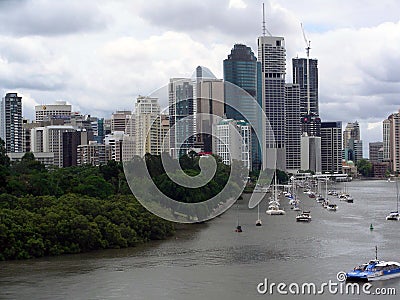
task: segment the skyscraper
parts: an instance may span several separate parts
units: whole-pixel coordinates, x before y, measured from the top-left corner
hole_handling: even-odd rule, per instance
[[[286,156],[286,167],[288,172],[295,173],[300,169],[300,153],[301,149],[300,142],[301,133],[300,122],[300,89],[298,84],[285,84],[285,134]]]
[[[356,120],[354,123],[348,123],[343,133],[343,140],[344,158],[346,161],[351,160],[355,163],[359,160],[363,158],[363,152],[362,141],[360,138],[360,128],[359,124]]]
[[[285,127],[284,114],[285,116],[284,105],[285,82],[286,64],[286,57],[285,42],[283,37],[267,36],[264,35],[258,38],[258,59],[261,63],[262,81],[262,94],[263,108],[272,130],[274,137],[267,130],[266,143],[266,156],[269,156],[276,151],[270,151],[270,149],[276,149],[277,163],[277,169],[286,170],[285,135],[284,129]]]
[[[383,122],[383,161],[386,162],[390,162],[390,123],[389,119],[385,119]]]
[[[226,117],[236,120],[247,120],[252,126],[252,163],[253,169],[259,169],[261,165],[261,144],[257,141],[256,131],[260,136],[262,133],[262,129],[261,116],[259,116],[260,109],[257,108],[257,104],[262,108],[262,95],[258,91],[258,86],[261,82],[261,63],[257,61],[256,57],[250,47],[240,44],[235,44],[228,57],[223,62],[224,80],[242,88],[245,92],[228,84],[225,85],[225,111]]]
[[[212,152],[213,147],[212,128],[224,114],[224,82],[222,79],[206,78],[197,78],[196,97],[197,104],[196,121],[196,145],[205,152]]]
[[[330,172],[334,173],[336,172],[341,173],[342,171],[342,123],[339,121],[335,122],[322,122],[321,125],[321,171],[325,173],[326,172]]]
[[[194,121],[194,107],[193,84],[191,80],[187,79],[171,78],[168,88],[169,96],[169,124],[170,128],[169,143],[162,142],[165,147],[168,143],[171,150],[171,156],[174,158],[178,158],[185,154],[187,154],[193,146],[195,137]]]
[[[22,97],[18,97],[17,93],[7,93],[0,103],[0,138],[4,140],[6,149],[7,152],[12,153],[23,152],[23,135],[22,124],[23,120],[22,115]]]
[[[318,88],[318,61],[315,59],[309,59],[309,77],[307,73],[307,58],[292,58],[293,78],[293,83],[299,84],[300,90],[300,107],[301,121],[302,133],[306,132],[308,136],[320,136],[320,131],[321,121],[319,117]],[[309,80],[309,90],[307,86]],[[310,100],[308,104],[308,96]]]
[[[145,97],[139,96],[136,103],[135,108],[136,132],[135,136],[136,150],[136,154],[143,158],[146,153],[157,155],[160,153],[160,143],[159,139],[160,127],[160,106],[158,102],[158,98],[152,97]]]
[[[400,109],[399,112],[391,114],[384,122],[383,131],[384,129],[384,161],[390,161],[390,168],[392,172],[396,172],[400,171]]]

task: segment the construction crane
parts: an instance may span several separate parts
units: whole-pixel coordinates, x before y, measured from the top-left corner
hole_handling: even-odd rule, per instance
[[[310,115],[311,111],[311,107],[310,90],[310,72],[309,61],[310,45],[311,41],[307,40],[303,26],[302,22],[301,24],[301,27],[304,39],[306,46],[307,64],[307,105],[307,115]]]

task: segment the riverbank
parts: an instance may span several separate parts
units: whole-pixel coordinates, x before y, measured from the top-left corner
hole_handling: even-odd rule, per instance
[[[103,200],[86,196],[74,194],[68,194],[58,198],[53,196],[31,196],[17,197],[6,194],[0,194],[0,260],[10,260],[88,252],[94,250],[133,247],[154,240],[163,240],[173,235],[175,231],[175,225],[152,214],[142,207],[133,196],[115,195]]]

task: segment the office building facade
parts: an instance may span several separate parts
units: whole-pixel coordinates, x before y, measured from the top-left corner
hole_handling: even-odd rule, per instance
[[[263,109],[272,130],[266,130],[266,148],[263,154],[266,156],[264,165],[270,161],[269,156],[276,154],[276,167],[282,170],[286,170],[285,134],[284,105],[285,84],[286,64],[286,55],[285,42],[283,37],[265,36],[258,37],[258,60],[261,64],[262,84],[262,93]],[[266,128],[270,127],[265,123]]]
[[[72,106],[66,103],[68,102],[60,100],[59,100],[54,103],[55,104],[50,104],[36,105],[35,108],[35,121],[37,122],[44,121],[48,121],[51,119],[61,119],[66,121],[67,123],[70,118],[72,113]]]
[[[261,86],[261,63],[257,59],[250,47],[242,44],[235,44],[228,57],[223,63],[224,80],[235,85],[225,84],[225,111],[226,117],[236,120],[247,120],[252,127],[252,169],[259,169],[261,166],[261,141],[258,141],[256,132],[261,137],[263,133],[262,128],[261,115],[262,103]],[[240,90],[236,86],[241,88]]]
[[[321,122],[321,168],[322,173],[342,173],[342,123],[339,121],[335,122]]]
[[[193,146],[195,138],[194,99],[193,83],[190,79],[175,78],[171,78],[168,86],[169,98],[169,120],[170,132],[169,139],[170,153],[173,158],[178,158],[185,154],[187,154]],[[164,140],[163,147],[165,149],[166,145]]]
[[[300,88],[298,84],[285,84],[285,134],[286,156],[286,168],[288,172],[292,173],[296,173],[300,168],[301,137],[300,116]]]
[[[356,120],[354,123],[348,123],[345,128],[343,132],[343,142],[344,156],[343,158],[347,161],[352,160],[355,164],[359,160],[363,158],[363,149],[359,124]]]
[[[321,119],[319,117],[318,83],[318,61],[315,59],[308,59],[309,67],[309,76],[307,72],[307,58],[293,58],[292,63],[293,83],[299,85],[300,89],[300,108],[302,133],[307,133],[308,136],[320,136]],[[309,83],[309,89],[308,86],[308,81]]]

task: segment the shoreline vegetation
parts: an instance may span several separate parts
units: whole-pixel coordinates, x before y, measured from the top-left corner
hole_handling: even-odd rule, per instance
[[[26,153],[20,161],[11,163],[6,155],[4,143],[0,138],[0,261],[88,252],[94,250],[133,247],[154,240],[163,240],[174,235],[176,230],[180,230],[181,226],[160,218],[147,211],[134,197],[126,181],[122,163],[113,161],[98,167],[89,165],[60,168],[47,168],[35,159],[32,153]],[[159,156],[145,155],[146,162],[155,182],[165,186],[168,182]],[[199,158],[192,155],[181,159],[181,167],[192,176],[200,172]],[[229,167],[222,164],[218,173],[219,183],[210,187],[207,194],[215,194],[222,189],[229,175]],[[170,184],[169,193],[173,196],[174,186]],[[181,199],[188,202],[194,199]],[[197,201],[203,201],[201,196]]]

